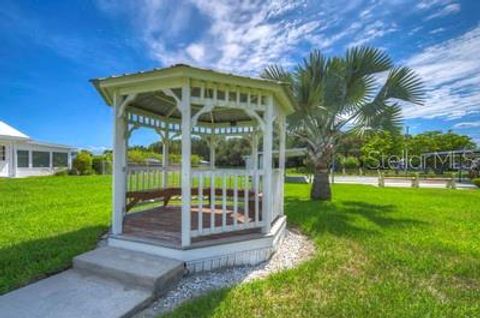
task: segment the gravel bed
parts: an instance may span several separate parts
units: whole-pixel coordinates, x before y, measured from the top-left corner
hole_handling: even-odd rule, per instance
[[[286,269],[291,268],[310,258],[314,251],[314,244],[308,238],[297,231],[291,229],[286,231],[285,238],[276,253],[272,256],[270,260],[255,266],[245,266],[229,268],[208,272],[191,274],[185,277],[177,284],[167,294],[153,302],[149,307],[133,317],[140,318],[155,317],[162,313],[170,311],[185,301],[199,296],[213,290],[266,277],[270,274]]]

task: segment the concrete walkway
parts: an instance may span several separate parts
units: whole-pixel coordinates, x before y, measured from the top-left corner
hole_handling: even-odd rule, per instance
[[[180,279],[183,273],[183,262],[146,254],[110,247],[103,247],[79,256],[74,259],[74,268],[9,293],[0,297],[0,317],[18,318],[25,317],[39,318],[56,317],[80,318],[101,317],[128,317],[148,305],[155,295],[165,292],[170,285]]]

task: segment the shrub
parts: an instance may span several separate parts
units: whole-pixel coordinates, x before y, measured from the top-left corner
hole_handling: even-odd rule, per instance
[[[92,160],[92,167],[96,174],[111,174],[112,172],[112,164],[111,160],[108,160],[106,156],[94,156]]]
[[[476,178],[471,181],[476,185],[476,186],[480,188],[480,178]]]
[[[88,175],[93,173],[92,164],[92,155],[88,152],[84,151],[80,151],[73,161],[73,168],[78,171],[79,175]]]
[[[360,162],[359,161],[356,157],[350,156],[349,157],[345,157],[341,159],[341,164],[343,168],[348,169],[355,169],[359,167],[360,166]]]
[[[73,169],[68,170],[68,175],[76,176],[80,174],[79,173],[76,169],[72,168]]]
[[[60,170],[58,171],[57,171],[53,174],[56,176],[66,176],[70,173],[67,173],[70,171],[66,170]]]
[[[426,173],[426,177],[429,178],[435,178],[437,176],[435,172],[433,171],[429,171]]]

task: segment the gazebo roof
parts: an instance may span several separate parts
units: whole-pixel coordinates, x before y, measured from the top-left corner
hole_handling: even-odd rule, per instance
[[[130,107],[148,113],[157,115],[161,118],[167,118],[172,122],[180,122],[181,115],[176,106],[175,97],[167,95],[161,88],[174,88],[170,91],[180,98],[180,89],[176,89],[187,79],[190,81],[192,98],[191,97],[192,116],[204,106],[200,97],[200,87],[204,87],[206,94],[213,94],[213,86],[218,92],[218,103],[212,111],[203,113],[198,118],[198,125],[246,125],[252,122],[252,118],[239,108],[226,107],[228,102],[234,98],[225,94],[231,94],[235,91],[240,91],[237,102],[247,104],[247,97],[251,104],[261,105],[265,103],[263,94],[272,94],[280,108],[286,115],[294,111],[294,100],[291,94],[289,84],[282,82],[258,78],[242,76],[180,64],[169,67],[140,72],[102,78],[92,80],[93,84],[108,105],[113,105],[113,96],[116,91],[123,95],[137,94],[135,99],[130,103]],[[262,112],[260,107],[257,111]]]

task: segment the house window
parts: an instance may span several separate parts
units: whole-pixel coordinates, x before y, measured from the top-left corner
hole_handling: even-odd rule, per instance
[[[32,154],[32,163],[33,167],[50,167],[50,153],[48,152],[33,151]]]
[[[17,153],[17,167],[20,168],[28,168],[29,166],[29,151],[23,150],[18,150]]]
[[[5,161],[6,159],[6,147],[4,145],[0,145],[0,161]]]
[[[68,165],[68,153],[65,153],[53,152],[53,166],[56,167],[67,167]]]

